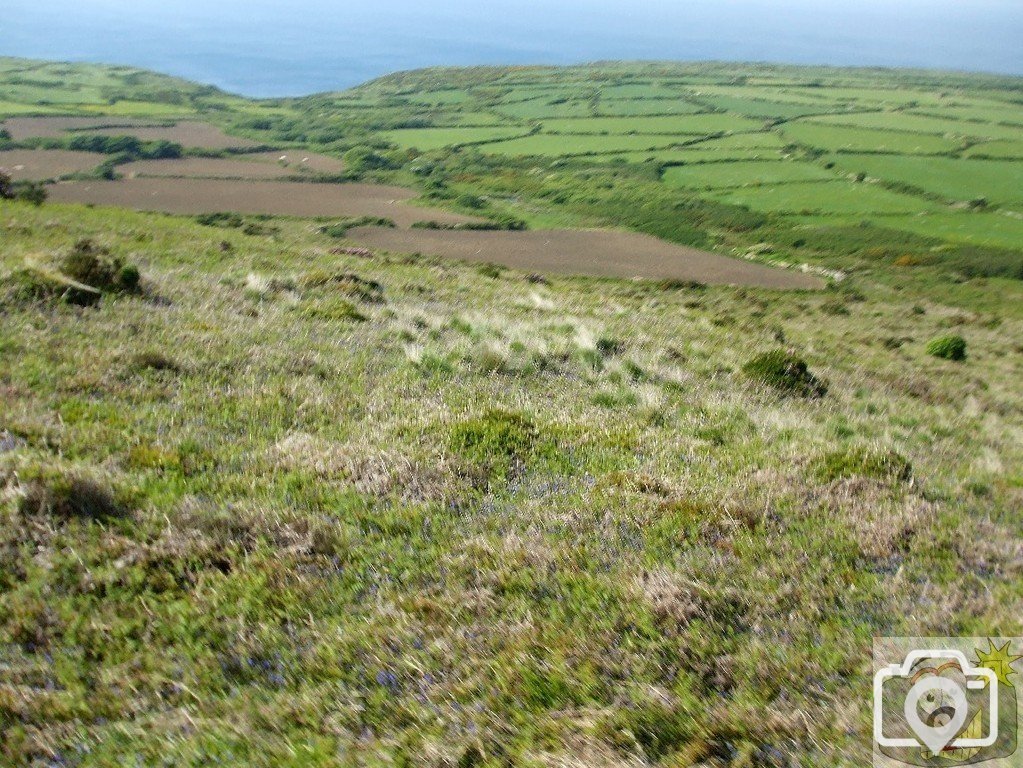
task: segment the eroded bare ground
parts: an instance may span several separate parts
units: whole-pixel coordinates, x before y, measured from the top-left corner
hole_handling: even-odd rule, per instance
[[[419,252],[431,255],[498,264],[525,271],[609,277],[691,280],[712,284],[727,284],[773,288],[819,289],[824,285],[819,278],[793,270],[784,270],[669,243],[644,234],[607,230],[543,230],[523,232],[505,231],[398,230],[373,227],[351,229],[349,237],[365,245],[397,252]]]
[[[451,224],[472,222],[472,218],[440,210],[412,206],[406,202],[417,193],[402,187],[371,184],[326,184],[274,181],[238,181],[214,179],[137,178],[115,181],[65,182],[48,187],[53,201],[117,206],[159,212],[191,214],[231,211],[242,213],[312,217],[321,216],[368,216],[390,218],[399,227],[407,227],[416,222],[430,220]]]

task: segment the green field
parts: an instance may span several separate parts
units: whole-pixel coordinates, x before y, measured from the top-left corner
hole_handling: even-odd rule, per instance
[[[1023,139],[1023,127],[1018,127],[960,120],[950,120],[901,112],[872,112],[867,113],[814,117],[812,122],[877,129],[884,131],[908,131],[938,135],[971,137],[985,139],[1001,139],[1018,140]]]
[[[533,120],[549,118],[572,117],[591,117],[593,107],[591,102],[587,100],[579,101],[565,101],[553,100],[547,97],[541,97],[527,100],[501,104],[495,107],[495,111],[513,118],[524,120]]]
[[[765,101],[758,99],[729,96],[701,96],[701,101],[713,107],[749,117],[764,118],[780,118],[789,119],[809,115],[818,114],[824,110],[815,105],[801,105],[789,103]]]
[[[982,198],[999,203],[1023,204],[1023,163],[1010,163],[987,160],[979,160],[901,156],[897,157],[870,155],[836,155],[835,160],[837,167],[851,173],[865,172],[870,176],[884,181],[904,183],[941,196],[951,201],[966,201]]]
[[[945,238],[952,241],[969,243],[1018,250],[1023,239],[1023,221],[1019,217],[999,213],[956,212],[945,211],[904,218],[894,218],[888,221],[886,225],[932,237]]]
[[[796,182],[826,180],[836,180],[836,174],[818,166],[802,163],[779,161],[766,161],[762,162],[717,162],[694,166],[674,167],[666,169],[663,178],[664,182],[671,185],[711,189],[725,187],[756,186],[767,185],[782,182]]]
[[[528,132],[529,129],[508,127],[456,128],[441,128],[409,129],[386,132],[381,137],[403,147],[413,147],[422,151],[428,151],[446,147],[458,146],[468,144],[478,144],[505,139]]]
[[[915,154],[938,154],[953,151],[962,145],[961,141],[951,138],[905,131],[881,130],[824,124],[815,122],[790,122],[781,126],[782,135],[791,141],[828,151],[873,152]]]
[[[716,197],[730,203],[765,212],[801,214],[813,213],[831,215],[863,215],[872,214],[889,215],[899,213],[914,213],[933,208],[930,204],[910,196],[891,192],[875,184],[855,184],[843,181],[782,184],[716,193]]]
[[[688,101],[658,98],[659,99],[602,100],[597,104],[596,111],[600,116],[617,116],[622,117],[656,115],[682,115],[705,111],[703,106]]]
[[[691,137],[676,135],[656,135],[652,134],[630,135],[550,135],[540,134],[506,141],[496,141],[480,147],[481,151],[493,154],[520,156],[541,155],[555,157],[632,151],[667,147],[687,142]]]
[[[605,156],[609,158],[623,157],[632,162],[655,161],[659,163],[676,164],[714,163],[747,160],[783,160],[781,149],[771,147],[731,148],[719,148],[703,149],[703,143],[693,144],[691,149],[667,150],[651,150],[643,152],[628,152]]]
[[[761,126],[757,121],[737,116],[717,114],[706,114],[675,117],[630,117],[608,118],[552,119],[542,121],[543,129],[546,133],[569,134],[673,134],[708,135],[723,132],[738,132],[754,130]]]
[[[1010,141],[998,140],[983,143],[972,146],[963,154],[967,157],[975,157],[979,156],[1000,159],[1006,159],[1023,160],[1023,141]]]

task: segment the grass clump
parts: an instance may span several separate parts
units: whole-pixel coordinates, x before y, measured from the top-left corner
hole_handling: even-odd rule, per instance
[[[129,513],[128,505],[106,485],[92,478],[83,475],[55,472],[46,472],[28,481],[27,485],[19,503],[19,511],[26,516],[46,516],[67,520],[76,519],[101,521],[125,516]]]
[[[524,465],[534,453],[539,439],[539,430],[529,418],[519,413],[496,409],[488,411],[481,416],[459,423],[452,429],[449,440],[449,446],[466,464],[491,480],[507,476]]]
[[[929,355],[937,358],[955,361],[962,361],[966,359],[966,351],[967,345],[965,339],[958,335],[943,335],[933,339],[927,344],[926,351]]]
[[[303,288],[316,288],[329,287],[360,301],[366,303],[384,303],[384,286],[378,282],[363,278],[352,272],[342,272],[334,273],[323,270],[316,270],[305,275],[300,282]]]
[[[817,463],[816,474],[823,481],[830,482],[835,480],[862,477],[901,482],[908,482],[912,477],[912,466],[908,460],[900,454],[891,450],[879,450],[862,447],[857,447],[846,450],[826,453]]]
[[[353,303],[339,299],[309,305],[302,310],[302,315],[308,319],[339,322],[364,322],[369,319],[358,310]]]
[[[392,219],[383,217],[363,216],[359,217],[346,217],[335,223],[321,226],[319,232],[333,238],[345,238],[349,230],[358,227],[380,227],[393,228],[397,226]]]
[[[745,364],[742,370],[750,379],[772,387],[788,395],[812,398],[822,397],[828,392],[828,384],[810,371],[805,361],[793,353],[785,350],[773,350],[757,356]]]

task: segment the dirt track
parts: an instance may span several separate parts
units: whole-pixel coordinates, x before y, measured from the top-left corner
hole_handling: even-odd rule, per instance
[[[418,208],[404,202],[416,195],[413,191],[399,187],[370,184],[329,184],[273,181],[241,181],[206,179],[137,178],[117,181],[70,182],[53,185],[48,188],[53,201],[117,206],[142,210],[189,214],[229,211],[252,214],[286,215],[304,217],[372,216],[392,219],[399,227],[406,227],[415,222],[431,220],[447,223],[461,223],[473,220],[468,217],[434,209]]]
[[[821,288],[824,284],[819,278],[796,271],[779,269],[673,244],[642,234],[603,230],[550,230],[521,232],[487,231],[401,230],[366,227],[351,230],[348,237],[362,244],[396,252],[425,254],[499,264],[528,272],[582,275],[606,277],[692,280],[710,284],[728,284],[772,288]]]

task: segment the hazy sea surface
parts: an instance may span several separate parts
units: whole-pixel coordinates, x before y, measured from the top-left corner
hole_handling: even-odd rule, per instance
[[[381,0],[377,2],[313,0],[2,0],[0,11],[0,55],[132,64],[190,78],[251,96],[298,95],[345,88],[394,71],[437,65],[574,63],[611,59],[724,60],[922,67],[1023,74],[1023,0],[563,0],[554,3],[537,0]]]

